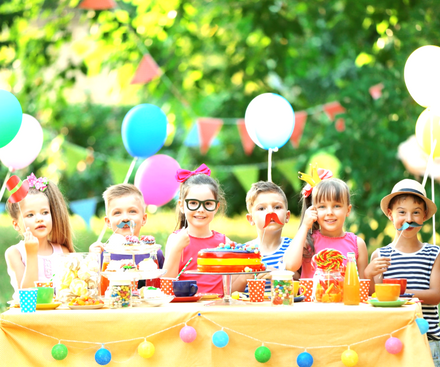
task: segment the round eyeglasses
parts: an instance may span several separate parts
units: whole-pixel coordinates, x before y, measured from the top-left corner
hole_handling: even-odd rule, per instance
[[[202,204],[204,208],[207,211],[211,212],[216,210],[219,202],[218,200],[211,200],[213,199],[203,201],[195,199],[185,199],[185,200],[188,210],[193,211],[195,211],[199,209]]]

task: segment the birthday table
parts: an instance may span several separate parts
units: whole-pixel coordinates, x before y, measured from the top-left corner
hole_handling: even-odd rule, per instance
[[[102,345],[111,352],[111,360],[108,366],[248,366],[262,366],[254,357],[255,350],[263,345],[271,350],[271,357],[266,366],[296,366],[296,357],[305,350],[313,356],[313,367],[324,366],[343,366],[340,355],[349,348],[359,355],[358,367],[373,366],[399,367],[408,366],[432,367],[433,363],[426,335],[421,334],[415,321],[416,313],[421,312],[419,304],[407,305],[396,308],[376,308],[369,305],[347,306],[341,304],[297,303],[290,307],[271,307],[269,302],[239,306],[208,306],[201,302],[191,303],[172,303],[159,307],[135,307],[127,309],[71,310],[66,308],[26,314],[20,313],[20,309],[11,309],[1,315],[0,350],[0,366],[99,366],[95,361],[95,353]],[[60,341],[68,347],[68,356],[62,361],[53,360],[50,350]],[[385,343],[391,334],[403,343],[403,350],[397,354],[390,354],[385,348]],[[146,360],[138,354],[137,348],[145,339],[155,345],[155,354]],[[223,348],[216,347],[212,341],[213,333],[223,329],[229,335],[229,343]],[[192,343],[185,343],[178,334],[186,324],[196,329],[197,337]]]

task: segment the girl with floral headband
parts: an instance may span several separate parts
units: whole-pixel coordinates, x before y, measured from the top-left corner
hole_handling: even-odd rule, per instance
[[[368,263],[368,254],[364,240],[352,233],[344,231],[344,223],[351,211],[350,192],[346,183],[334,177],[331,171],[317,168],[316,163],[312,168],[312,175],[301,174],[300,178],[308,183],[302,191],[302,211],[299,229],[292,243],[286,251],[283,259],[287,269],[295,271],[301,268],[301,278],[312,278],[315,270],[312,260],[313,255],[324,249],[329,248],[339,250],[346,258],[349,251],[355,253],[360,278],[364,278],[364,271]]]
[[[75,252],[72,240],[72,234],[67,207],[62,194],[56,185],[45,178],[37,178],[32,173],[23,183],[22,187],[29,187],[29,191],[23,195],[15,202],[11,198],[14,194],[14,190],[11,191],[11,196],[7,203],[7,208],[12,218],[13,227],[25,237],[19,243],[8,248],[5,253],[6,260],[11,283],[15,290],[14,299],[18,296],[18,289],[33,287],[35,281],[48,282],[52,277],[55,266],[53,262],[57,254]]]
[[[219,233],[210,229],[210,224],[218,210],[225,206],[224,195],[217,181],[210,177],[211,170],[203,163],[199,168],[194,171],[179,169],[176,174],[176,180],[181,183],[178,203],[176,209],[178,218],[175,232],[169,236],[166,247],[165,262],[163,268],[167,270],[167,277],[175,278],[185,265],[192,258],[186,270],[197,270],[197,255],[200,250],[207,248],[215,248],[221,243],[226,243],[227,239],[224,234]],[[214,293],[223,294],[222,276],[190,275],[183,273],[178,280],[197,280],[198,291],[202,293]]]

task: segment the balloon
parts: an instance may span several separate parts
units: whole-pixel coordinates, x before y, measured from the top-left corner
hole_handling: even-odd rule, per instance
[[[149,104],[142,104],[132,108],[126,115],[123,120],[121,133],[124,145],[129,154],[135,157],[146,158],[151,156],[161,149],[166,139],[167,133],[167,117],[159,107]]]
[[[300,353],[297,358],[297,365],[300,367],[311,367],[313,364],[313,358],[309,353],[306,352]]]
[[[137,188],[142,192],[146,205],[153,205],[160,206],[165,204],[171,200],[175,195],[179,187],[179,183],[176,181],[175,176],[176,172],[180,167],[179,163],[171,157],[159,154],[146,159],[139,167],[136,173],[134,183]]]
[[[110,351],[103,347],[101,347],[95,354],[95,361],[100,365],[107,365],[111,360],[111,355]]]
[[[265,363],[269,361],[271,357],[271,353],[270,349],[265,346],[261,346],[257,348],[255,352],[255,357],[257,361],[261,363]]]
[[[440,83],[440,47],[430,45],[432,46],[424,46],[417,49],[408,57],[404,70],[404,78],[408,90],[413,99],[420,105],[426,107],[438,105],[440,104],[440,91],[439,87]]]
[[[219,331],[218,331],[213,334],[212,341],[215,346],[219,348],[223,348],[224,347],[228,344],[229,340],[229,336],[228,335],[225,331],[221,330]]]
[[[193,327],[189,326],[185,326],[181,329],[180,333],[180,337],[185,343],[189,343],[193,342],[196,338],[197,334],[196,330]]]
[[[0,148],[5,146],[12,141],[17,134],[20,128],[22,121],[22,109],[20,104],[15,96],[9,92],[5,90],[0,90],[0,109],[1,113],[0,124]]]
[[[0,150],[0,159],[6,167],[16,169],[21,169],[26,167],[32,163],[36,159],[40,152],[43,144],[43,131],[38,121],[33,117],[27,114],[23,114],[21,126],[17,134],[11,142]]]
[[[356,352],[352,350],[348,349],[349,350],[344,351],[341,356],[341,360],[344,365],[348,367],[352,367],[356,365],[358,361],[358,356]]]
[[[403,347],[403,345],[401,341],[397,338],[395,337],[391,337],[386,341],[385,346],[386,350],[390,353],[392,354],[396,354],[400,353]]]
[[[437,140],[437,142],[434,151],[434,158],[440,157],[440,113],[430,108],[428,108],[420,114],[416,124],[416,130],[415,134],[418,143],[425,153],[429,155],[431,154],[431,127],[432,129],[432,140]]]
[[[147,341],[143,341],[138,347],[138,353],[141,357],[146,358],[146,359],[151,357],[154,355],[155,349],[154,345],[151,342]]]
[[[418,318],[417,317],[416,322],[422,335],[426,333],[429,329],[429,325],[428,321],[423,318]]]
[[[57,360],[62,360],[66,358],[68,353],[68,351],[67,347],[63,344],[59,343],[60,344],[56,344],[52,349],[51,353],[54,359]]]
[[[282,147],[290,138],[293,132],[295,121],[294,112],[290,104],[285,98],[273,93],[265,93],[254,98],[249,104],[246,110],[245,117],[245,125],[249,135],[254,142],[263,149],[273,149]]]

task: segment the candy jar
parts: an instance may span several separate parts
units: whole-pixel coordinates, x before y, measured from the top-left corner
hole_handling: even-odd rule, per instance
[[[131,307],[132,303],[132,289],[130,280],[110,280],[109,290],[110,306],[112,308],[122,308]]]
[[[279,270],[271,272],[272,279],[271,282],[271,302],[272,306],[276,306],[283,305],[291,306],[294,301],[294,293],[293,272],[286,270]]]

